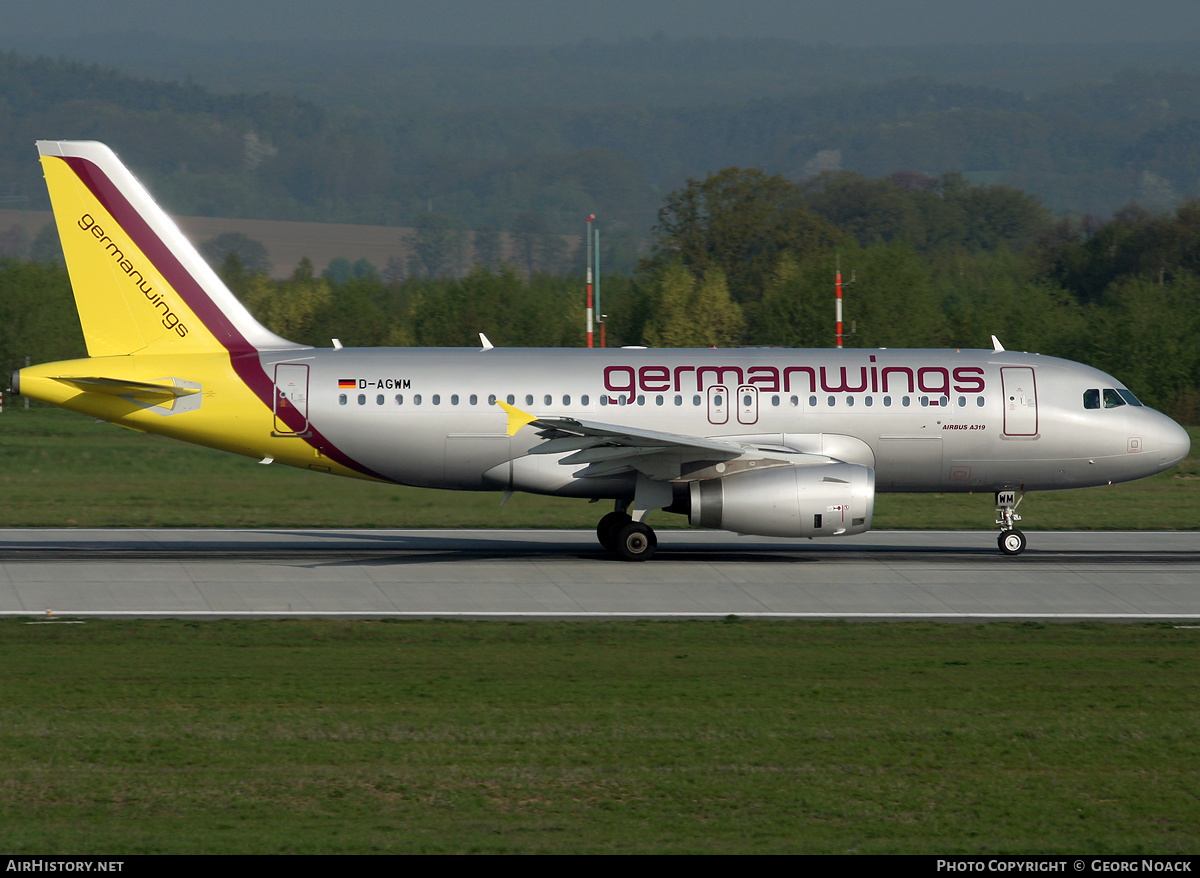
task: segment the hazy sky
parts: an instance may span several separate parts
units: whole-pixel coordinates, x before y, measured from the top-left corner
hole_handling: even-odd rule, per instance
[[[1200,39],[1200,4],[1192,0],[337,0],[111,0],[101,3],[78,0],[42,0],[6,4],[3,27],[15,49],[11,35],[24,34],[57,37],[139,30],[204,40],[238,38],[242,40],[379,37],[465,44],[569,44],[589,35],[605,40],[648,37],[659,31],[669,37],[779,37],[807,42],[823,41],[843,45],[904,45],[942,43],[1172,41]]]

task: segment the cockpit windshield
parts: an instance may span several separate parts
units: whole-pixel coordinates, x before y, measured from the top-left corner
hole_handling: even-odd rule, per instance
[[[1129,390],[1122,388],[1106,388],[1101,391],[1100,389],[1089,389],[1084,391],[1083,402],[1085,409],[1100,409],[1103,400],[1103,408],[1114,408],[1126,405],[1142,407],[1142,403]]]

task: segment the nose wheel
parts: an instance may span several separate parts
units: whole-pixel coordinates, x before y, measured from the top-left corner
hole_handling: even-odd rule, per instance
[[[1019,498],[1016,491],[1001,491],[996,494],[997,510],[1001,516],[995,522],[1002,528],[998,538],[999,549],[1004,555],[1015,556],[1021,554],[1026,548],[1027,540],[1022,531],[1016,528],[1015,523],[1021,520],[1021,516],[1015,513],[1015,509],[1024,497],[1023,491]]]
[[[999,536],[998,543],[1000,550],[1006,555],[1014,556],[1023,552],[1026,548],[1027,540],[1022,531],[1015,529],[1002,532]]]

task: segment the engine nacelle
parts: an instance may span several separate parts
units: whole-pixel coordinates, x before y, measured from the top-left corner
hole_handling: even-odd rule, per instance
[[[871,527],[875,489],[875,474],[872,468],[856,464],[828,463],[811,465],[781,466],[737,473],[723,478],[691,482],[689,520],[693,525],[755,535],[791,537],[816,537],[864,533]]]

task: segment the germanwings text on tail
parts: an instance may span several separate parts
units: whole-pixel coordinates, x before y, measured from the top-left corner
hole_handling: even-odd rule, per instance
[[[1091,367],[1055,358],[1005,351],[995,340],[991,350],[551,349],[318,349],[290,342],[269,331],[252,317],[110,149],[100,143],[42,141],[38,145],[87,346],[87,358],[23,368],[13,375],[14,391],[131,428],[319,472],[423,487],[551,494],[614,502],[596,529],[601,545],[627,561],[651,558],[658,542],[646,516],[658,510],[686,515],[693,525],[767,536],[828,537],[868,531],[876,492],[987,492],[997,497],[1000,550],[1015,556],[1027,545],[1014,510],[1025,492],[1094,486],[1140,478],[1171,468],[1189,453],[1189,437],[1173,420],[1142,405],[1118,380]]]

